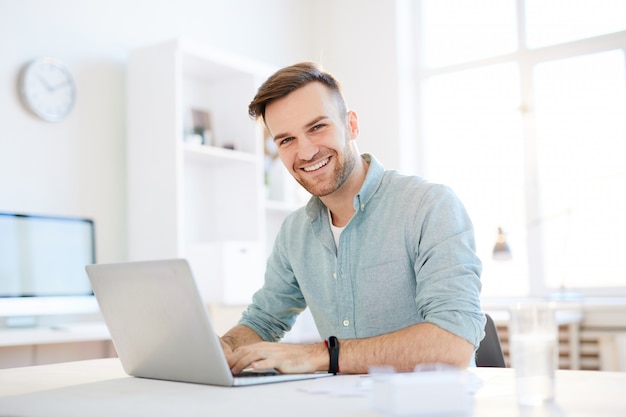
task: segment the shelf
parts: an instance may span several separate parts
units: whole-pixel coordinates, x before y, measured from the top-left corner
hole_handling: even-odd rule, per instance
[[[234,241],[260,248],[245,263],[250,264],[264,259],[285,216],[294,209],[293,204],[265,202],[263,191],[264,177],[264,139],[262,127],[248,116],[246,109],[261,83],[273,72],[265,66],[229,53],[182,40],[131,50],[128,65],[128,105],[128,218],[129,260],[187,257],[190,251],[209,242],[223,247]],[[209,114],[209,123],[202,127],[211,132],[207,145],[183,139],[192,137],[197,128],[194,124],[192,109]],[[198,278],[199,284],[226,287],[240,284],[208,272]],[[286,174],[275,179],[276,200],[293,201],[283,180]],[[241,283],[241,292],[252,292],[258,290],[258,282]],[[147,100],[157,89],[161,92],[160,100]],[[192,269],[201,266],[203,260],[190,261]],[[233,268],[242,262],[231,261]],[[252,276],[245,271],[241,277]],[[221,302],[233,302],[224,297]]]
[[[182,65],[185,76],[194,78],[207,80],[211,82],[221,81],[238,77],[252,77],[261,80],[273,73],[274,69],[271,67],[255,61],[250,60],[244,57],[238,56],[227,51],[214,49],[206,45],[196,43],[186,39],[175,41],[175,46],[181,53],[182,61]]]
[[[255,164],[258,162],[258,156],[254,154],[240,151],[223,148],[201,145],[197,144],[185,143],[182,147],[184,151],[185,159],[190,162],[205,163],[224,163],[241,162]]]

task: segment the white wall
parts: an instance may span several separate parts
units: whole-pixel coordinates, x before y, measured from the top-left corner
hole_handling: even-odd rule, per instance
[[[302,60],[320,61],[342,81],[348,102],[360,115],[362,132],[359,141],[361,150],[375,153],[389,169],[401,167],[402,146],[398,142],[398,99],[395,1],[382,0],[180,0],[172,1],[108,0],[89,1],[73,0],[0,0],[0,211],[85,216],[95,218],[97,227],[97,255],[100,263],[126,259],[125,142],[125,59],[130,49],[178,37],[183,37],[265,62],[278,67]],[[16,87],[19,70],[29,60],[41,55],[51,55],[63,59],[76,75],[78,93],[77,105],[67,120],[54,124],[40,121],[25,111],[18,98]]]
[[[388,168],[400,168],[398,104],[398,89],[397,84],[398,62],[395,2],[376,0],[324,0],[326,4],[320,16],[319,33],[319,61],[341,81],[349,107],[358,113],[360,124],[360,136],[357,143],[361,152],[372,152]]]

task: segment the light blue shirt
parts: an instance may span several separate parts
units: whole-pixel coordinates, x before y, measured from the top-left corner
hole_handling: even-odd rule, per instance
[[[306,206],[290,214],[283,223],[267,263],[264,286],[254,295],[252,303],[244,313],[239,323],[252,329],[266,341],[279,341],[292,326],[298,314],[308,305],[321,337],[325,339],[332,335],[342,339],[365,338],[395,331],[417,323],[428,322],[468,340],[476,349],[484,335],[485,319],[479,303],[481,263],[475,252],[473,227],[464,207],[454,193],[447,187],[430,183],[419,177],[402,175],[394,171],[386,171],[372,155],[364,154],[364,158],[370,165],[360,192],[354,198],[354,215],[341,234],[338,248],[333,239],[327,210],[319,198],[313,196]]]

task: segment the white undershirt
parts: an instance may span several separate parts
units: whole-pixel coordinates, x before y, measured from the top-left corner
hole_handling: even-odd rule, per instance
[[[331,212],[328,208],[328,216],[331,229],[334,239],[337,248],[338,248],[340,235],[345,228],[345,226],[341,227],[336,227],[338,226],[333,225]]]

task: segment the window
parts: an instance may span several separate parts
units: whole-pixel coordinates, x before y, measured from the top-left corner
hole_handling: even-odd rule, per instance
[[[432,181],[445,183],[455,190],[465,204],[475,225],[478,254],[484,262],[483,296],[540,295],[574,293],[593,295],[626,294],[626,207],[626,2],[617,0],[420,0],[418,8],[418,38],[417,76],[421,110],[422,174]],[[513,256],[508,260],[496,260],[491,256],[499,228],[503,229]]]

